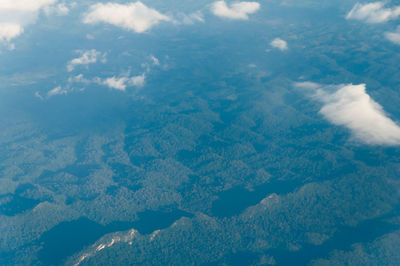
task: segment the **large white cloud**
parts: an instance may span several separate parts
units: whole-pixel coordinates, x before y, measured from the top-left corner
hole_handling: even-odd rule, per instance
[[[249,14],[252,14],[259,10],[260,6],[261,5],[257,2],[234,2],[229,7],[225,1],[215,1],[211,6],[211,10],[213,14],[220,17],[232,19],[247,20]]]
[[[276,38],[270,42],[270,45],[275,48],[280,49],[278,50],[284,51],[288,49],[288,46],[286,41],[279,38]]]
[[[367,93],[365,84],[355,85],[350,84],[338,86],[336,91],[330,92],[334,86],[328,90],[318,84],[312,83],[298,83],[297,86],[312,90],[314,97],[324,104],[320,112],[327,120],[336,125],[347,127],[353,133],[354,137],[368,144],[381,145],[400,145],[400,127],[394,121],[390,119],[384,111],[381,105],[375,102]]]
[[[77,51],[81,56],[77,58],[72,59],[67,65],[67,69],[69,72],[73,71],[76,66],[81,65],[86,65],[96,63],[101,57],[101,62],[105,63],[106,59],[106,54],[103,54],[98,51],[94,49],[85,51],[79,50]]]
[[[167,16],[158,12],[157,10],[150,8],[143,4],[143,3],[139,1],[127,4],[109,3],[99,3],[91,6],[89,12],[84,15],[83,22],[89,24],[108,23],[121,28],[134,31],[138,33],[143,33],[159,23],[161,21],[170,21],[171,19]]]
[[[356,3],[352,10],[347,14],[346,19],[353,19],[363,21],[369,23],[381,23],[386,22],[390,20],[395,19],[400,16],[400,6],[389,8],[385,8],[386,2],[379,1],[381,2],[368,3],[366,4]]]
[[[29,12],[37,11],[46,6],[52,5],[53,4],[57,2],[57,0],[1,0],[0,3],[0,10],[19,11],[31,11]]]
[[[38,16],[38,13],[42,10],[46,12],[49,15],[53,13],[56,13],[60,15],[65,15],[68,13],[69,9],[67,5],[62,3],[57,5],[58,0],[0,0],[0,42],[9,42],[23,33],[24,27],[35,22]]]

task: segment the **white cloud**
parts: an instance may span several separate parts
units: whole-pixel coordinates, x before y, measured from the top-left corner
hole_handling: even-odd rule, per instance
[[[284,51],[288,49],[288,46],[286,41],[279,38],[276,38],[270,42],[270,45],[275,48],[280,49],[278,50]]]
[[[132,77],[113,77],[107,78],[103,80],[98,78],[94,81],[99,84],[104,85],[110,88],[118,90],[125,91],[127,87],[133,86],[137,87],[141,87],[144,85],[145,81],[145,74],[140,75]]]
[[[151,55],[150,58],[151,62],[152,60],[153,65],[158,66],[160,65],[158,58],[154,57],[156,56]]]
[[[215,1],[211,6],[211,10],[214,15],[225,18],[243,20],[247,20],[249,14],[252,14],[259,10],[260,6],[261,5],[257,2],[234,2],[229,7],[225,1]]]
[[[83,74],[78,74],[78,75],[71,77],[68,78],[68,82],[71,83],[82,83],[89,84],[92,82],[88,79],[84,78]]]
[[[18,24],[14,23],[0,23],[0,42],[5,42],[5,41],[9,42],[12,39],[22,34],[23,30],[22,26]]]
[[[50,6],[46,6],[44,9],[44,10],[47,15],[54,14],[58,15],[59,16],[64,16],[69,14],[70,8],[67,4],[63,3],[61,3],[59,4]]]
[[[29,24],[34,23],[37,17],[39,10],[49,5],[53,4],[57,0],[39,0],[35,1],[31,0],[0,0],[0,42],[5,43],[10,43],[11,40],[19,36],[23,33],[25,26]]]
[[[306,82],[298,82],[294,84],[296,88],[297,87],[300,88],[305,89],[312,92],[312,93],[316,93],[315,92],[318,88],[322,87],[322,86],[316,83],[312,82],[304,81]]]
[[[197,11],[189,14],[180,13],[179,12],[177,21],[174,23],[179,24],[183,23],[181,24],[191,25],[197,22],[200,22],[204,23],[204,16],[202,12],[201,11]]]
[[[44,99],[38,91],[36,91],[34,95],[36,95],[34,96],[40,99],[40,100],[44,100]]]
[[[147,58],[149,59],[148,61],[141,64],[142,67],[146,69],[146,71],[144,72],[149,73],[151,69],[151,68],[155,66],[155,67],[159,67],[161,65],[159,59],[152,55],[151,55]]]
[[[89,40],[94,40],[95,38],[96,37],[90,34],[86,34],[86,38]]]
[[[160,63],[159,59],[152,55],[148,55],[148,62],[141,64],[144,69],[142,74],[135,76],[130,75],[129,71],[120,73],[121,74],[106,78],[97,77],[90,79],[86,78],[81,74],[69,77],[68,80],[69,85],[72,85],[74,83],[81,83],[87,85],[92,84],[96,84],[109,87],[109,88],[124,91],[129,87],[142,87],[145,85],[147,76],[150,72],[152,67],[159,67]],[[80,51],[82,56],[71,61],[82,63],[83,62],[93,62],[97,61],[91,57],[99,56],[100,53],[95,50],[92,50],[84,52]],[[87,55],[89,52],[96,56],[84,56],[86,52]]]
[[[136,87],[140,87],[144,86],[145,82],[146,75],[144,74],[141,75],[132,77],[130,80],[130,84]]]
[[[69,9],[67,5],[63,3],[56,5],[58,1],[56,0],[0,0],[0,42],[10,43],[11,40],[17,37],[23,33],[24,29],[27,25],[35,23],[37,19],[38,15],[41,10],[45,11],[45,13],[49,15],[54,13],[60,15],[64,15],[68,13]]]
[[[156,10],[148,7],[139,1],[137,2],[128,4],[108,3],[104,4],[100,3],[91,6],[89,12],[84,15],[83,22],[87,24],[108,23],[126,30],[131,30],[138,33],[142,33],[148,30],[162,21],[170,21],[171,19],[167,16],[160,13]]]
[[[381,23],[386,22],[390,20],[395,19],[400,16],[400,5],[392,8],[385,8],[386,2],[380,1],[381,2],[368,3],[366,4],[356,3],[352,10],[347,14],[346,19],[353,19],[363,21],[369,23]]]
[[[306,88],[312,91],[314,98],[320,101],[324,104],[320,112],[327,120],[336,125],[347,127],[353,134],[355,138],[367,144],[380,145],[400,145],[400,127],[394,121],[390,119],[384,111],[381,105],[375,102],[367,93],[365,84],[355,85],[350,84],[346,85],[324,87],[314,83],[297,83],[298,87]],[[329,92],[333,89],[337,89],[335,92]]]
[[[0,3],[0,10],[17,11],[28,11],[33,12],[38,11],[42,8],[46,6],[51,5],[57,2],[57,0],[1,0]]]
[[[61,88],[63,87],[59,86],[47,92],[47,98],[54,97],[52,96],[59,95],[63,95],[67,94],[67,91]]]
[[[144,86],[146,77],[145,73],[142,74],[137,76],[128,77],[130,76],[123,76],[117,77],[115,76],[103,79],[99,77],[94,78],[92,79],[88,79],[86,78],[81,74],[71,77],[68,80],[69,83],[82,83],[87,85],[93,83],[108,87],[112,89],[121,90],[119,91],[124,91],[129,87],[140,87]]]
[[[72,59],[67,65],[67,69],[69,72],[73,71],[76,66],[79,65],[85,65],[92,64],[97,62],[99,58],[101,58],[101,62],[105,63],[106,61],[106,54],[102,54],[98,51],[94,49],[90,50],[84,51],[80,50],[76,51],[81,54],[81,56],[77,58]]]
[[[119,90],[124,91],[126,90],[128,78],[124,77],[119,78],[113,77],[109,78],[108,78],[101,82],[101,84],[103,84],[111,88]]]
[[[396,44],[400,45],[400,28],[399,26],[395,32],[386,32],[385,35],[386,39],[387,39],[393,43]]]

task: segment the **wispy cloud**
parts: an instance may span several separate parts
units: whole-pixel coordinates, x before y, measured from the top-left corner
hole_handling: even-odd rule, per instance
[[[92,81],[88,79],[84,78],[83,74],[78,74],[78,75],[71,77],[68,78],[68,83],[79,83],[88,84],[92,83]]]
[[[229,7],[225,1],[215,1],[211,6],[211,10],[213,14],[219,17],[231,19],[243,20],[247,20],[248,19],[248,15],[257,12],[260,8],[260,4],[257,2],[234,2]]]
[[[396,6],[391,8],[385,8],[386,2],[380,1],[381,2],[368,3],[366,4],[356,3],[352,10],[347,14],[346,18],[351,19],[363,21],[367,23],[383,23],[395,19],[400,16],[400,6]]]
[[[131,86],[137,87],[141,87],[145,84],[145,80],[146,76],[144,73],[141,75],[130,77],[116,77],[114,76],[109,78],[103,79],[97,78],[96,77],[95,82],[101,85],[104,85],[112,89],[120,90],[121,91],[125,91],[127,87],[133,87]]]
[[[68,83],[67,88],[71,88],[74,83],[87,85],[94,84],[105,86],[109,88],[121,91],[125,91],[131,87],[141,88],[146,84],[146,80],[147,76],[151,71],[152,67],[160,67],[160,60],[153,55],[149,55],[147,58],[147,62],[145,62],[141,65],[144,69],[141,75],[131,75],[129,71],[120,73],[120,74],[109,77],[101,77],[87,78],[82,75],[84,74],[79,74],[68,78]],[[89,60],[90,58],[82,61],[88,62],[93,62],[96,60]],[[80,62],[83,60],[78,60]],[[83,90],[82,88],[79,90]]]
[[[86,85],[91,84],[96,84],[108,87],[109,88],[124,91],[129,87],[137,87],[139,88],[144,86],[146,81],[146,73],[135,76],[121,75],[123,76],[115,76],[104,78],[96,77],[92,79],[88,79],[83,76],[83,73],[69,78],[68,81],[70,84],[75,83],[81,83]]]
[[[49,98],[56,95],[60,95],[67,94],[67,91],[62,89],[62,87],[60,86],[57,87],[51,90],[47,93],[48,98]]]
[[[85,50],[87,51],[80,50],[76,51],[80,54],[80,57],[72,59],[67,65],[67,69],[69,72],[73,71],[76,66],[81,65],[87,65],[95,63],[100,59],[101,62],[104,63],[106,62],[106,53],[102,54],[102,53],[94,49],[90,50]]]
[[[76,2],[72,2],[68,4],[64,3],[60,3],[56,5],[51,5],[47,6],[44,8],[44,12],[48,15],[54,14],[60,16],[64,16],[69,14],[71,8],[76,6]]]
[[[385,38],[389,40],[390,41],[395,44],[400,45],[400,25],[395,32],[386,32],[385,34]]]
[[[41,100],[49,99],[50,98],[57,95],[65,95],[69,92],[67,90],[62,88],[61,86],[57,86],[46,93],[44,98],[40,93],[41,92],[36,91],[35,93],[35,97],[39,98]]]
[[[152,55],[150,55],[150,59],[153,65],[158,66],[160,65],[159,59]]]
[[[278,50],[284,51],[288,49],[288,45],[286,41],[279,38],[276,38],[270,42],[270,45],[275,48],[280,49]]]
[[[355,138],[367,144],[376,145],[400,145],[400,127],[384,112],[383,108],[368,95],[365,84],[355,85],[351,84],[335,86],[323,86],[313,83],[306,82],[296,84],[297,87],[305,88],[311,91],[314,98],[322,102],[325,105],[321,108],[320,112],[327,120],[336,125],[348,128],[353,134]]]
[[[197,11],[189,14],[179,13],[178,16],[178,22],[181,23],[189,25],[191,25],[197,22],[202,22],[203,24],[204,20],[205,22],[203,13],[201,11]]]
[[[139,1],[137,2],[128,4],[108,3],[105,4],[101,3],[95,4],[91,6],[89,12],[84,15],[83,22],[89,24],[107,23],[124,29],[133,31],[137,33],[141,33],[145,32],[162,21],[170,21],[170,18],[154,9],[148,7]]]

